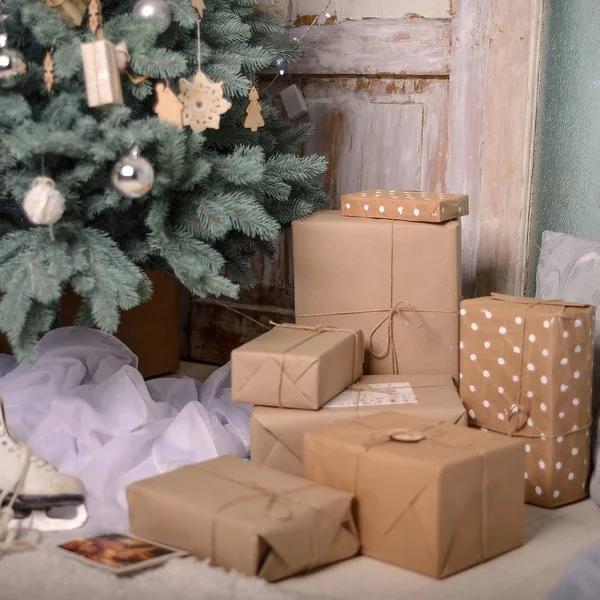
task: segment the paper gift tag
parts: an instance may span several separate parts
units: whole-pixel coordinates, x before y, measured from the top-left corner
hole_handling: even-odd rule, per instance
[[[344,391],[323,406],[323,408],[341,408],[353,406],[373,406],[407,404],[414,404],[418,403],[417,399],[411,386],[406,382],[400,383],[388,383],[372,384],[364,387],[370,389],[348,389]]]

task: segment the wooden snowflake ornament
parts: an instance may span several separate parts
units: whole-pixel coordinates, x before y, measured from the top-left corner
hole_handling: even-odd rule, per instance
[[[191,127],[194,132],[199,133],[209,129],[219,129],[221,115],[227,112],[232,106],[230,102],[223,97],[222,82],[214,83],[203,73],[199,71],[192,82],[180,78],[180,91],[179,98],[183,104],[183,124]]]
[[[171,88],[162,83],[158,83],[155,88],[157,101],[154,107],[154,111],[160,119],[170,123],[181,129],[183,128],[183,104]]]

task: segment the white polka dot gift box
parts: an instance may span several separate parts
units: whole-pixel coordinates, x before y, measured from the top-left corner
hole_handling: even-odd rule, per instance
[[[400,373],[447,374],[458,380],[458,318],[461,278],[461,227],[458,219],[439,224],[409,222],[393,220],[346,218],[337,210],[316,212],[310,218],[293,222],[294,295],[296,323],[313,326],[326,324],[346,329],[362,329],[365,343],[365,374],[396,374]]]
[[[343,195],[341,201],[342,212],[343,216],[378,218],[421,222],[440,223],[467,215],[469,211],[468,196],[459,194],[445,194],[433,192],[408,191],[400,190],[370,190]]]
[[[471,426],[520,438],[526,442],[526,469],[524,475],[526,486],[526,502],[546,507],[554,507],[577,501],[587,495],[590,447],[593,335],[595,308],[590,305],[547,301],[493,294],[489,297],[466,300],[461,303],[460,335],[460,393],[468,412]]]

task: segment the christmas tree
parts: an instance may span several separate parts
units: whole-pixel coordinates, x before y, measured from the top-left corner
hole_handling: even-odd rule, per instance
[[[299,43],[285,40],[283,23],[256,8],[257,0],[205,0],[206,9],[200,0],[150,0],[150,8],[166,9],[166,16],[151,19],[133,0],[103,0],[100,24],[93,0],[86,11],[87,0],[7,0],[4,7],[6,43],[0,54],[0,326],[20,359],[28,358],[39,336],[57,323],[62,295],[69,286],[83,299],[78,323],[111,332],[118,327],[120,311],[130,309],[152,294],[144,269],[157,268],[170,272],[196,296],[237,296],[240,287],[252,284],[250,261],[256,252],[271,253],[274,239],[292,222],[330,204],[316,179],[326,168],[321,156],[298,157],[299,145],[312,132],[309,125],[293,128],[262,94],[261,105],[265,125],[254,132],[244,127],[249,93],[260,71],[298,57]],[[117,46],[123,104],[89,108],[81,46],[102,38]],[[200,54],[202,71],[213,84],[221,84],[227,107],[217,127],[198,132],[178,122],[184,101],[183,88],[194,85]],[[135,146],[140,153],[137,159],[123,159],[132,173],[137,161],[154,170],[153,186],[142,198],[132,197],[110,179],[114,168]],[[47,203],[64,197],[64,211]]]

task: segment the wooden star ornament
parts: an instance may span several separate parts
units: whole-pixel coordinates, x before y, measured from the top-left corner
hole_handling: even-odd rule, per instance
[[[180,90],[179,98],[183,104],[183,124],[188,125],[197,133],[210,129],[219,129],[221,115],[227,112],[233,105],[223,97],[223,82],[213,82],[203,73],[199,71],[192,82],[184,79],[179,80]]]
[[[158,83],[155,88],[157,100],[154,107],[154,111],[160,119],[170,123],[178,127],[178,129],[183,129],[183,104],[171,88],[162,83]]]

